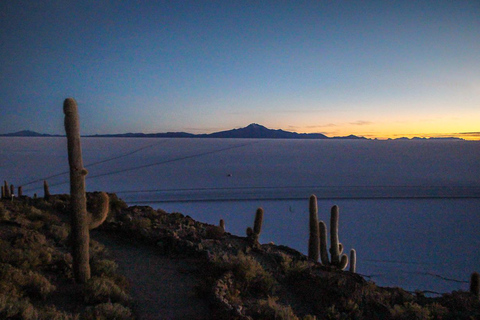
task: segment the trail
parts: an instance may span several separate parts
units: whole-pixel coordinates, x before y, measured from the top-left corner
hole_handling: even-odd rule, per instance
[[[178,320],[182,319],[203,320],[211,319],[207,300],[195,296],[194,287],[197,281],[193,272],[196,266],[195,259],[181,259],[162,256],[152,247],[113,235],[94,230],[91,234],[91,238],[104,244],[119,266],[120,273],[127,277],[131,284],[130,293],[136,303],[136,310],[139,320],[152,320],[156,319],[169,320]]]

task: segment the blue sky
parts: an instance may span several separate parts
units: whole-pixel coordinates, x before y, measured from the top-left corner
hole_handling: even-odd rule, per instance
[[[203,133],[242,127],[254,122],[273,128],[301,132],[320,132],[330,136],[354,134],[370,137],[427,136],[457,135],[471,138],[479,135],[462,133],[480,132],[480,1],[140,1],[26,1],[3,0],[0,5],[0,134],[27,129],[47,133],[63,133],[62,102],[67,97],[74,97],[79,104],[82,134],[181,131]]]

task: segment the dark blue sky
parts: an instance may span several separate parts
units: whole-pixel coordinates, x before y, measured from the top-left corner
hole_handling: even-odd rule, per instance
[[[74,97],[79,104],[83,133],[154,132],[176,131],[209,132],[245,126],[255,121],[269,127],[301,132],[320,132],[330,135],[356,134],[374,137],[453,134],[480,131],[480,1],[155,1],[23,1],[3,0],[0,5],[0,133],[29,129],[49,133],[63,133],[62,101],[67,97]]]

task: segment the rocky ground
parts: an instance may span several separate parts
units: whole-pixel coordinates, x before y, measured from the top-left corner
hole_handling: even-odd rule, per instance
[[[453,292],[433,299],[421,293],[411,294],[399,288],[382,288],[354,273],[328,268],[308,260],[306,256],[288,247],[269,244],[259,244],[254,238],[229,234],[220,227],[201,223],[179,213],[168,213],[148,207],[128,206],[114,195],[110,195],[110,214],[105,223],[92,233],[93,242],[91,263],[95,281],[109,284],[109,294],[99,298],[89,296],[84,289],[81,294],[73,294],[75,299],[65,299],[65,292],[78,292],[71,276],[71,260],[68,243],[68,225],[63,224],[68,214],[68,196],[51,196],[49,201],[41,199],[2,200],[0,208],[0,285],[4,290],[0,291],[0,316],[22,319],[37,319],[28,316],[28,309],[36,310],[37,318],[52,319],[87,318],[107,319],[156,318],[147,316],[149,311],[140,309],[147,304],[147,299],[159,302],[151,305],[161,305],[163,300],[170,299],[168,304],[180,303],[174,308],[181,310],[183,300],[196,311],[197,319],[480,319],[480,302],[478,297],[468,292]],[[145,277],[152,281],[143,282],[134,274],[161,271],[161,265],[172,271],[168,276]],[[10,281],[12,273],[27,275],[30,271],[40,279],[32,285],[21,281]],[[110,252],[120,267],[118,271],[101,244],[102,240],[110,248],[118,248]],[[181,315],[191,311],[185,310],[173,315],[167,315],[165,319],[182,319]],[[34,252],[42,252],[49,248],[51,257],[37,256]],[[60,315],[56,318],[44,316],[53,310]],[[148,289],[148,285],[163,288],[160,290]],[[128,268],[127,259],[137,263]],[[22,255],[31,256],[26,263]],[[146,271],[148,265],[157,267]],[[183,319],[194,319],[191,314]],[[52,286],[46,285],[44,279]],[[102,314],[103,318],[94,315]]]

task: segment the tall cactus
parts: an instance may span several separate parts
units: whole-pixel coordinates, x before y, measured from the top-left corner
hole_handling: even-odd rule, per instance
[[[10,193],[10,189],[7,181],[4,181],[4,194],[6,199],[10,198],[11,197]]]
[[[247,237],[251,243],[253,247],[257,247],[260,245],[259,242],[259,238],[262,228],[264,211],[261,207],[257,209],[255,216],[254,225],[253,229],[250,227],[248,227],[246,233],[247,233]]]
[[[339,241],[338,233],[339,217],[339,209],[336,205],[331,208],[330,231],[330,261],[328,257],[327,246],[327,230],[325,222],[321,221],[319,222],[320,238],[320,253],[322,264],[326,266],[330,266],[340,270],[344,270],[348,264],[348,257],[346,254],[342,254],[343,250],[343,245]]]
[[[50,199],[50,195],[49,186],[46,180],[43,181],[44,195],[44,199],[47,201],[51,200]]]
[[[23,188],[24,187],[20,186],[18,188],[18,196],[19,198],[23,196]]]
[[[471,274],[470,288],[470,292],[476,296],[477,298],[480,297],[480,277],[479,273],[475,272]]]
[[[338,232],[339,220],[339,210],[338,206],[334,205],[331,209],[330,230],[330,242],[331,248],[330,246],[331,264],[334,265],[338,265],[340,261],[340,252]]]
[[[318,211],[317,199],[315,195],[311,195],[309,199],[309,237],[308,254],[308,258],[314,261],[314,262],[318,262],[319,256],[319,250],[320,246],[319,237]]]
[[[74,275],[77,282],[84,283],[90,279],[89,250],[89,224],[86,207],[85,176],[87,172],[83,165],[80,137],[80,131],[78,111],[76,101],[72,98],[68,98],[64,101],[63,108],[65,116],[65,129],[67,137],[68,156],[70,171],[71,218],[73,254],[73,263]]]
[[[258,208],[256,212],[254,223],[254,225],[253,232],[259,236],[261,232],[262,228],[264,211],[263,212],[263,208]]]

